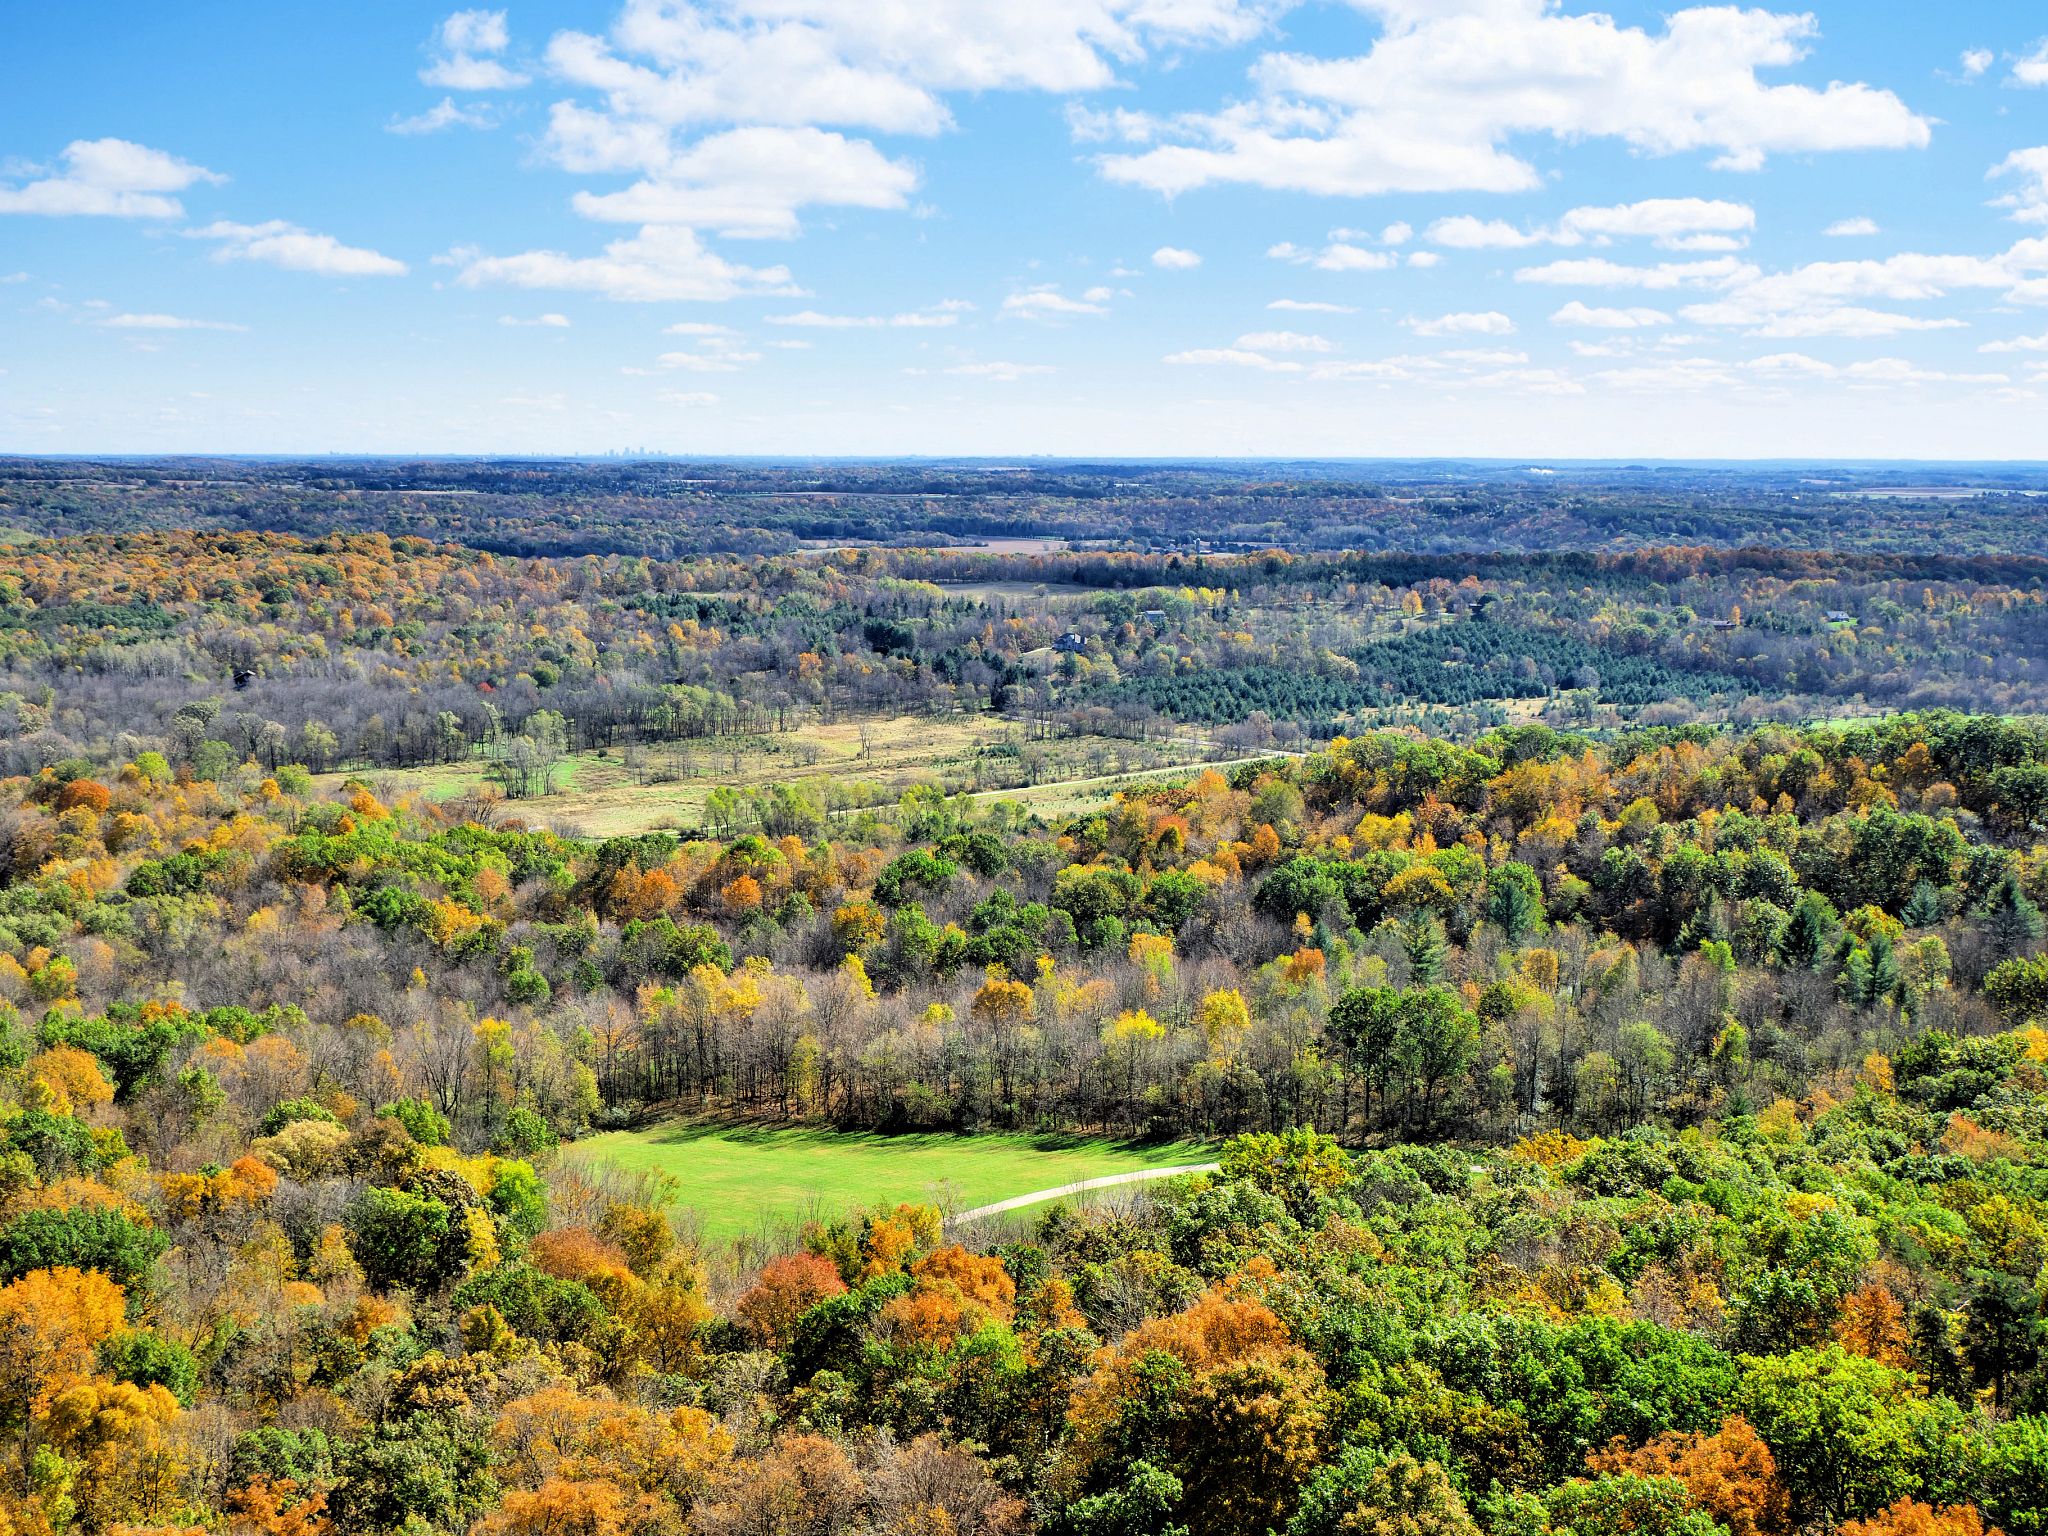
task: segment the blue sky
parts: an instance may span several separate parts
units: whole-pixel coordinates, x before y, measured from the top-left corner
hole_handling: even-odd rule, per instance
[[[10,89],[0,101],[0,451],[350,452],[1319,455],[2048,457],[2048,9],[2027,0],[1817,0],[1811,11],[1512,0],[584,0],[455,11],[409,4],[101,0],[10,9]]]

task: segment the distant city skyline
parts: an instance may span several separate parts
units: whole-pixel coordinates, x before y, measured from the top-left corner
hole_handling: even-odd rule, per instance
[[[450,11],[376,0],[354,6],[35,6],[10,17],[11,90],[0,104],[0,452],[438,453],[876,455],[2041,458],[2048,372],[2048,12],[2003,1],[1824,0],[1800,10],[1541,0],[917,0],[585,0]]]

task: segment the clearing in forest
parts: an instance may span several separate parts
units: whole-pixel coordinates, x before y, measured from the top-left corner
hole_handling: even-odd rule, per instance
[[[705,1239],[719,1243],[757,1235],[772,1236],[807,1218],[828,1219],[883,1202],[939,1203],[949,1211],[969,1209],[1031,1192],[1101,1176],[1213,1161],[1219,1151],[1213,1142],[1139,1143],[1020,1134],[868,1133],[805,1127],[739,1125],[726,1122],[671,1120],[633,1131],[603,1133],[578,1143],[574,1155],[672,1179],[674,1204],[697,1213]]]
[[[746,791],[782,782],[835,791],[852,804],[886,804],[914,784],[939,784],[954,792],[1002,793],[1033,805],[1034,794],[1050,787],[1060,805],[1061,785],[1086,781],[1098,789],[1084,798],[1090,806],[1108,798],[1104,777],[1161,771],[1200,772],[1205,748],[1188,737],[1140,742],[1091,734],[1032,740],[1020,723],[994,714],[944,717],[906,716],[807,724],[785,733],[700,739],[641,747],[630,762],[623,749],[569,754],[552,771],[555,793],[505,802],[505,816],[573,827],[590,836],[606,837],[702,826],[710,791],[722,785]],[[324,792],[353,778],[364,778],[385,795],[412,792],[437,801],[477,789],[490,781],[490,761],[479,754],[457,763],[410,770],[348,770],[316,777]]]

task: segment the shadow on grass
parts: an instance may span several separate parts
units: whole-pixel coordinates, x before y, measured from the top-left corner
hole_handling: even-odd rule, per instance
[[[825,1150],[862,1146],[885,1150],[942,1150],[989,1142],[1038,1152],[1107,1151],[1140,1154],[1170,1146],[1201,1150],[1215,1147],[1215,1142],[1169,1141],[1053,1133],[841,1130],[832,1127],[688,1118],[662,1122],[625,1134],[646,1145],[679,1146],[711,1140],[750,1146],[815,1146]]]

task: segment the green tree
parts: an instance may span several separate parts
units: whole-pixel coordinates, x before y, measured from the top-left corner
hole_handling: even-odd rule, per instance
[[[434,1198],[391,1188],[373,1186],[364,1190],[350,1211],[349,1220],[355,1257],[369,1279],[380,1288],[401,1285],[424,1290],[436,1288],[459,1273],[465,1260],[464,1234],[448,1206]]]
[[[1425,910],[1419,910],[1402,921],[1399,927],[1399,941],[1409,964],[1412,985],[1431,986],[1443,978],[1448,947],[1443,925],[1435,915]]]
[[[1402,996],[1395,988],[1383,987],[1352,987],[1340,995],[1329,1011],[1328,1027],[1351,1067],[1365,1084],[1369,1116],[1375,1094],[1383,1098],[1397,1064],[1395,1056]]]
[[[1909,1375],[1829,1344],[1823,1349],[1802,1349],[1775,1356],[1744,1356],[1738,1406],[1770,1447],[1798,1513],[1832,1519],[1869,1513],[1918,1489],[1921,1430],[1927,1426],[1933,1412]]]
[[[1510,945],[1519,945],[1523,939],[1540,930],[1546,916],[1541,881],[1535,871],[1526,864],[1510,861],[1493,870],[1488,879],[1486,916],[1499,928]]]
[[[1396,1057],[1405,1076],[1420,1090],[1423,1126],[1434,1127],[1440,1090],[1472,1067],[1480,1041],[1479,1020],[1449,988],[1430,986],[1404,994],[1397,1022]]]
[[[0,1282],[13,1280],[32,1270],[65,1267],[100,1271],[131,1293],[145,1281],[155,1261],[169,1245],[164,1235],[154,1228],[138,1224],[120,1208],[108,1205],[84,1205],[67,1208],[40,1208],[26,1211],[0,1230]]]

